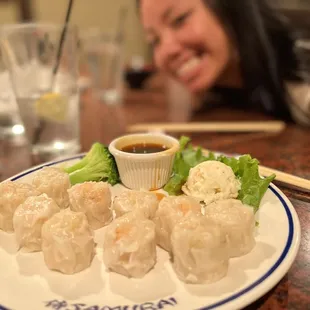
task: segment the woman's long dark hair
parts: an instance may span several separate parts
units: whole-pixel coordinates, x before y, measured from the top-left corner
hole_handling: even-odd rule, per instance
[[[291,80],[297,80],[298,62],[295,52],[295,37],[289,24],[284,18],[267,4],[265,0],[202,0],[205,5],[213,11],[227,32],[239,54],[241,70],[243,81],[243,88],[246,93],[246,96],[253,105],[259,105],[266,111],[279,117],[287,120],[291,119],[289,108],[289,97],[286,91],[285,82]]]
[[[285,81],[298,79],[297,75],[298,69],[298,62],[295,51],[295,36],[288,22],[277,12],[268,6],[265,0],[202,0],[216,15],[222,23],[231,37],[239,53],[241,70],[243,79],[244,87],[248,98],[254,99],[252,95],[258,95],[259,100],[255,100],[255,104],[260,104],[264,110],[279,117],[286,119],[291,119],[288,105],[290,99],[286,92]]]

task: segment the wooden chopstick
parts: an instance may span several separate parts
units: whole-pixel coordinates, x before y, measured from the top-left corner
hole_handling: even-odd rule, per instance
[[[238,122],[201,122],[179,123],[144,123],[132,125],[126,128],[128,132],[150,131],[154,131],[181,132],[279,132],[285,128],[285,123],[280,121],[265,121],[255,122],[242,121]]]
[[[281,183],[305,190],[310,191],[310,180],[309,180],[299,177],[277,170],[263,166],[259,166],[259,172],[261,176],[268,176],[274,173],[276,176],[275,181],[281,182]]]

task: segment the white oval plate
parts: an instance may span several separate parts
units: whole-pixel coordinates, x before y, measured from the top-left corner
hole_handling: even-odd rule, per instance
[[[252,252],[243,257],[231,259],[228,273],[226,277],[218,282],[208,285],[188,285],[179,281],[172,269],[168,254],[164,251],[158,248],[158,261],[154,269],[147,274],[143,279],[130,279],[115,273],[106,273],[102,258],[102,235],[104,228],[95,232],[95,238],[98,243],[97,253],[90,267],[86,270],[74,275],[65,275],[49,270],[44,264],[42,252],[28,254],[17,252],[14,235],[0,231],[0,309],[29,310],[44,310],[48,309],[67,310],[116,310],[197,309],[239,309],[255,301],[277,284],[287,272],[295,259],[300,245],[300,226],[298,217],[292,205],[282,192],[275,186],[271,184],[263,199],[257,215],[260,224],[257,230],[256,239],[257,243]],[[30,182],[35,172],[43,166],[48,165],[70,165],[83,155],[79,155],[59,161],[52,162],[30,169],[11,178],[11,180]],[[120,184],[113,188],[114,195],[119,191],[124,189]]]

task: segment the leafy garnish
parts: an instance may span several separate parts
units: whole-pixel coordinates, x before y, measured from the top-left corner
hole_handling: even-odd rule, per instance
[[[274,179],[276,175],[273,174],[266,178],[261,178],[259,174],[259,161],[249,155],[244,155],[238,158],[232,157],[227,157],[223,155],[216,156],[210,151],[206,156],[203,152],[201,147],[195,148],[192,145],[189,138],[182,136],[180,139],[180,149],[175,157],[172,176],[164,188],[170,195],[178,195],[182,194],[182,186],[186,183],[190,169],[203,162],[209,160],[214,160],[222,162],[231,168],[236,176],[241,182],[241,188],[238,195],[238,199],[254,208],[255,212],[258,210],[261,200],[267,190],[269,185]]]
[[[259,174],[259,161],[249,155],[244,155],[238,158],[240,159],[232,158],[228,158],[222,155],[216,159],[231,167],[234,173],[241,183],[241,188],[238,194],[238,199],[244,203],[253,207],[255,212],[258,210],[261,200],[268,188],[269,184],[273,181],[276,176],[273,174],[265,178],[261,178]]]

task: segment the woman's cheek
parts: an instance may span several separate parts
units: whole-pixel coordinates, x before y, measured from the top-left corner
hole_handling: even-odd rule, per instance
[[[154,59],[156,67],[160,70],[166,72],[167,72],[167,64],[165,62],[163,57],[161,56],[163,55],[157,54],[155,52],[154,57]]]
[[[158,69],[162,69],[162,64],[160,60],[160,55],[157,53],[159,52],[153,51],[153,57],[155,64]]]

